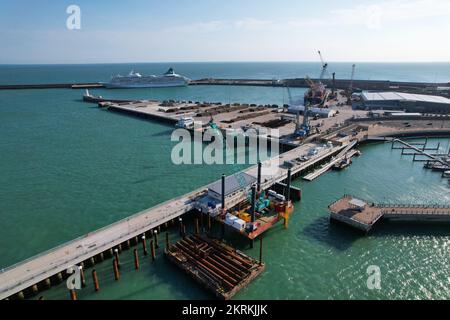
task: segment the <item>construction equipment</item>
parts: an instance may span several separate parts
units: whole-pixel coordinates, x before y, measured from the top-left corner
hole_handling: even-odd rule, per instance
[[[214,121],[212,115],[208,123],[208,126],[212,129],[219,129],[219,127]]]
[[[303,115],[303,121],[304,122],[300,123],[299,116],[299,111],[297,112],[296,121],[296,128],[294,133],[296,136],[303,137],[303,138],[309,136],[311,130],[310,125],[309,116],[310,110],[310,106],[307,102],[307,104],[305,104],[305,107]]]
[[[305,80],[306,82],[310,87],[310,88],[305,94],[304,101],[304,105],[309,104],[312,106],[319,107],[323,107],[326,102],[328,98],[329,93],[326,89],[326,86],[321,82],[314,82],[309,76],[305,76]]]
[[[307,83],[310,87],[310,89],[305,95],[303,101],[294,99],[290,90],[290,87],[284,82],[288,95],[288,106],[291,108],[299,108],[296,112],[295,124],[296,124],[295,128],[294,135],[301,137],[307,137],[310,133],[309,112],[311,105],[309,99],[317,96],[315,95],[321,95],[321,91],[324,87],[322,83],[317,83],[313,81],[310,77],[306,76],[305,79]],[[303,122],[300,122],[300,110],[304,104],[303,117]]]

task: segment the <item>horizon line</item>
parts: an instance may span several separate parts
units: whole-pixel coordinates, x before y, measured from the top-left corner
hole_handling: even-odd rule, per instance
[[[148,62],[140,61],[118,62],[59,62],[55,63],[37,62],[13,63],[0,63],[1,66],[44,65],[88,65],[111,64],[177,64],[200,63],[314,63],[321,64],[321,61],[305,60],[259,60],[213,60],[209,61],[205,60],[206,61],[154,61]],[[328,61],[327,64],[334,63],[356,63],[366,64],[370,63],[375,64],[384,64],[382,63],[391,64],[437,64],[441,63],[445,64],[450,63],[450,59],[449,61]]]

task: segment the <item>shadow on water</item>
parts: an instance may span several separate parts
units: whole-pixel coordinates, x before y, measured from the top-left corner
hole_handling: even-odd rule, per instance
[[[323,245],[330,246],[341,251],[345,251],[352,247],[353,243],[357,240],[364,236],[359,232],[339,223],[334,223],[330,222],[329,218],[325,216],[316,219],[305,228],[303,230],[303,234],[317,242]]]
[[[153,281],[153,285],[144,287],[138,291],[133,291],[129,294],[121,297],[121,299],[133,299],[137,296],[144,297],[146,293],[156,290],[162,285],[168,286],[171,294],[176,296],[176,299],[211,299],[215,297],[206,291],[197,283],[185,273],[167,260],[164,256],[164,254],[157,255],[157,260],[145,269],[146,276],[154,279],[158,279],[158,281]],[[133,270],[129,270],[129,272],[133,272]],[[165,297],[161,297],[162,300]]]

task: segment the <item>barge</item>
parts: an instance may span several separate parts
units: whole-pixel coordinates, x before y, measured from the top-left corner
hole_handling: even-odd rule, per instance
[[[218,240],[209,238],[203,235],[191,235],[184,238],[169,247],[165,254],[167,258],[221,300],[229,300],[237,293],[263,272],[265,268],[265,264],[233,248]]]

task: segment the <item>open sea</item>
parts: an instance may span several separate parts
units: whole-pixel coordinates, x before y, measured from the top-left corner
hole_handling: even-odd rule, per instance
[[[48,90],[1,90],[0,98],[0,268],[4,268],[60,244],[218,179],[222,173],[230,174],[241,170],[244,166],[233,165],[211,166],[204,165],[176,166],[169,159],[174,143],[169,140],[173,128],[164,124],[108,112],[81,101],[84,90],[52,89]],[[235,299],[450,299],[450,231],[449,226],[383,224],[366,238],[342,226],[329,223],[327,205],[347,193],[377,202],[427,203],[450,204],[450,187],[439,173],[426,170],[386,144],[371,144],[361,147],[363,155],[355,159],[352,166],[341,172],[329,172],[310,184],[298,179],[293,183],[303,189],[303,201],[297,205],[287,230],[280,225],[264,234],[264,259],[267,271],[237,295]],[[143,74],[159,74],[174,66],[176,72],[194,79],[205,78],[281,78],[318,76],[321,64],[311,63],[178,63],[171,64],[55,65],[0,65],[0,84],[83,82],[107,81],[111,75],[128,73],[132,69]],[[141,257],[141,270],[134,271],[132,251],[124,251],[121,258],[123,269],[120,282],[114,282],[110,259],[97,265],[101,288],[100,293],[93,293],[90,272],[87,272],[88,287],[77,294],[80,299],[206,299],[211,297],[203,289],[163,258],[160,251],[155,264]],[[193,86],[184,88],[106,90],[92,90],[91,93],[118,98],[176,99],[219,102],[283,103],[287,96],[282,88],[249,87]],[[450,64],[376,64],[366,63],[357,65],[356,78],[361,79],[443,82],[450,82]],[[381,290],[370,290],[367,286],[367,266],[378,265],[381,270]],[[47,299],[69,299],[67,290],[63,284],[40,294]],[[330,64],[330,71],[335,71],[338,78],[350,78],[351,64]],[[259,253],[258,243],[253,250],[241,243],[241,250],[257,258]],[[449,139],[432,139],[431,144],[441,143],[442,151],[449,149]],[[177,232],[174,228],[171,238],[175,240]],[[296,88],[300,95],[305,89]]]

